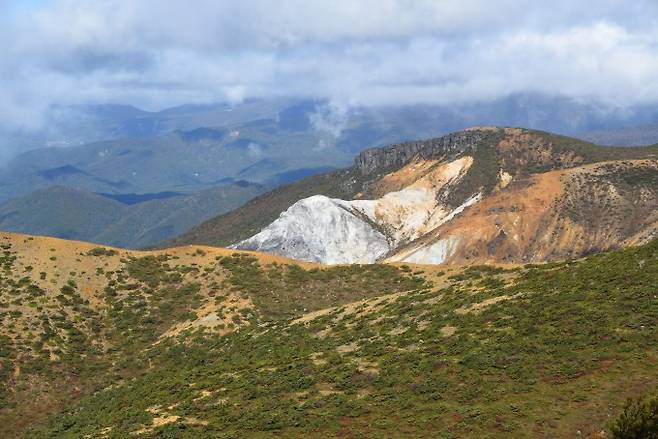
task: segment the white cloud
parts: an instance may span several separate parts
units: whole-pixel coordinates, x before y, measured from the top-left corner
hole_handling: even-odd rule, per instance
[[[248,144],[247,149],[249,157],[250,157],[254,159],[258,159],[262,158],[265,154],[263,149],[260,145],[253,142],[252,142]]]
[[[350,105],[465,102],[492,99],[521,91],[563,95],[621,106],[658,101],[658,5],[650,0],[632,2],[604,0],[598,2],[557,0],[545,5],[521,0],[313,0],[242,0],[199,0],[194,3],[174,0],[53,0],[37,10],[0,15],[0,35],[7,44],[0,47],[0,125],[30,128],[41,124],[43,111],[54,103],[66,104],[120,102],[153,109],[193,102],[236,101],[249,97],[291,95],[327,98],[335,103],[312,122],[332,134],[342,130],[342,112]]]
[[[330,102],[321,106],[313,113],[309,117],[312,126],[318,131],[327,133],[337,139],[347,126],[349,119],[349,107],[341,104],[335,101],[330,101]]]

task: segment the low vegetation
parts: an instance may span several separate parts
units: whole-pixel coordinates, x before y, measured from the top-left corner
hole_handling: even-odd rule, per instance
[[[488,266],[437,269],[382,265],[316,268],[264,261],[251,255],[189,250],[135,255],[83,256],[103,268],[101,293],[96,297],[84,292],[79,272],[56,285],[41,280],[38,267],[21,282],[27,264],[10,244],[3,255],[1,366],[3,387],[2,436],[53,437],[420,437],[599,437],[602,432],[632,432],[639,419],[651,419],[651,403],[626,407],[624,420],[610,423],[624,408],[625,400],[658,391],[658,306],[655,280],[658,276],[658,240],[641,247],[595,255],[586,259],[505,269]],[[38,406],[52,415],[46,425],[38,415],[25,416]],[[204,315],[217,316],[218,326],[203,325]],[[59,259],[52,264],[64,263],[65,255],[53,252]]]
[[[611,425],[612,437],[615,439],[654,439],[658,438],[658,395],[645,401],[629,399],[622,413]]]
[[[177,334],[200,320],[199,313],[212,310],[212,331],[223,334],[276,319],[284,319],[304,312],[388,292],[401,292],[423,285],[424,281],[408,272],[388,266],[341,267],[302,269],[296,265],[261,262],[252,256],[239,253],[213,256],[200,248],[185,252],[138,254],[101,247],[90,247],[83,251],[55,247],[36,248],[41,238],[12,239],[4,236],[0,259],[0,437],[13,437],[28,426],[39,425],[49,413],[55,412],[83,396],[139,376],[147,371],[158,354],[155,346],[171,334]],[[64,265],[80,268],[79,272],[63,270]]]
[[[334,305],[358,300],[383,294],[417,289],[422,287],[425,282],[421,277],[410,275],[395,267],[387,265],[348,265],[323,268],[303,269],[296,265],[273,264],[262,266],[255,257],[239,254],[219,258],[219,264],[230,272],[227,283],[231,288],[251,298],[266,317],[278,319],[287,318]]]

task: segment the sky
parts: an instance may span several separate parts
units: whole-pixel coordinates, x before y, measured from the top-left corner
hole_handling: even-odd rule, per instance
[[[529,92],[570,97],[617,107],[658,102],[658,0],[611,1],[553,0],[549,2],[509,0],[185,0],[0,0],[0,128],[27,129],[38,127],[50,106],[108,103],[130,104],[150,111],[187,103],[236,102],[253,97],[297,96],[327,99],[338,106],[468,102],[486,101],[517,93]]]

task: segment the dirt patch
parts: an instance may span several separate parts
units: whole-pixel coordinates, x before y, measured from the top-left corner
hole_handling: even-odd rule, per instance
[[[352,343],[341,345],[337,347],[336,346],[336,350],[339,354],[343,354],[355,352],[358,348],[358,344],[356,342],[352,342]]]
[[[455,326],[448,325],[446,325],[440,329],[440,332],[443,337],[449,337],[455,334],[455,333],[457,329]]]
[[[194,399],[195,402],[209,397],[214,393],[208,390],[202,390],[199,392],[199,396]]]
[[[331,328],[326,328],[324,329],[319,331],[314,334],[314,337],[319,339],[323,339],[327,337],[331,332]]]
[[[133,435],[140,435],[152,432],[157,428],[162,426],[181,421],[183,423],[187,425],[208,425],[207,421],[202,420],[192,417],[188,417],[182,418],[181,416],[169,414],[161,409],[160,406],[154,406],[145,410],[154,415],[151,425],[142,428],[131,433]],[[175,407],[175,405],[168,408],[171,409]]]
[[[211,298],[200,308],[195,311],[197,318],[192,321],[181,322],[163,334],[159,339],[178,336],[184,331],[203,328],[219,334],[224,335],[239,330],[240,325],[249,323],[247,321],[240,318],[240,311],[246,310],[250,310],[255,313],[255,306],[251,299],[242,297],[236,294],[231,293],[223,302],[217,302]]]
[[[335,390],[331,384],[329,383],[317,383],[316,388],[321,396],[328,396],[336,394],[341,394],[344,392],[336,390]]]
[[[327,360],[323,358],[324,354],[321,352],[314,352],[316,353],[312,353],[309,357],[314,365],[317,366],[322,366],[326,364],[327,364]]]
[[[103,438],[108,436],[111,431],[112,431],[113,427],[107,427],[100,430],[94,434],[89,434],[84,436],[84,439],[90,439]]]
[[[400,335],[404,333],[409,329],[406,327],[397,326],[397,327],[388,332],[389,335],[394,336]]]
[[[374,376],[379,375],[380,372],[378,362],[370,362],[360,358],[356,358],[353,360],[357,363],[358,371],[362,373]]]

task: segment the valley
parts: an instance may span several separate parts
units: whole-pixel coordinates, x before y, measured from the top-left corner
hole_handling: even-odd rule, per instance
[[[27,195],[16,198],[0,206],[0,230],[50,236],[129,248],[139,248],[154,245],[163,240],[172,238],[192,227],[204,219],[210,219],[219,214],[225,213],[240,206],[247,200],[268,190],[269,186],[237,181],[190,194],[174,193],[113,195],[92,193],[59,185],[37,190]]]

